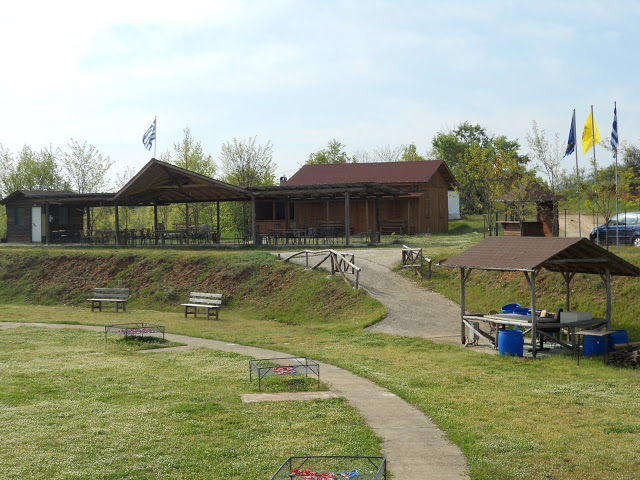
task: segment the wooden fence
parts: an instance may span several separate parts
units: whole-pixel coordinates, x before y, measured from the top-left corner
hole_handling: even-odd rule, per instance
[[[361,269],[354,264],[355,259],[355,255],[350,253],[341,253],[330,249],[317,251],[309,250],[305,250],[295,253],[288,257],[283,259],[286,262],[295,257],[305,256],[305,268],[310,269],[315,269],[322,265],[326,261],[330,261],[330,271],[332,275],[339,273],[345,282],[351,286],[346,274],[355,275],[355,289],[359,289],[359,276]],[[310,266],[310,257],[317,257],[319,256],[323,257],[316,265]]]
[[[432,260],[423,256],[422,248],[411,248],[403,244],[402,255],[402,268],[416,268],[418,273],[421,274],[422,269],[424,260],[428,265],[428,279],[431,280],[432,268]]]

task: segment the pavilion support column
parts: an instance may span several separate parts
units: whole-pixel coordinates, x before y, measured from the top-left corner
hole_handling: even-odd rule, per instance
[[[564,277],[565,283],[565,311],[570,311],[570,283],[573,278],[574,278],[575,274],[575,272],[572,273],[562,272],[562,276]]]
[[[365,198],[365,221],[366,231],[369,232],[369,203],[367,198]]]
[[[345,245],[348,246],[350,245],[350,211],[349,192],[345,192]]]
[[[186,237],[187,235],[186,241],[188,245],[189,242],[189,234],[188,236],[189,228],[189,204],[187,203],[185,203],[185,221]]]
[[[45,218],[45,244],[48,245],[50,244],[50,222],[49,218],[50,212],[49,204],[48,202],[44,204]]]
[[[217,243],[219,244],[221,243],[220,230],[220,203],[218,200],[216,203],[216,235]]]
[[[329,225],[330,219],[330,207],[329,200],[327,200],[326,203],[326,218],[327,226]]]
[[[154,229],[155,245],[159,244],[158,243],[158,209],[157,205],[154,205],[153,210],[154,208]]]
[[[466,312],[465,299],[465,288],[466,282],[471,272],[471,269],[465,271],[465,267],[461,267],[460,270],[461,294],[461,302],[460,300],[461,308],[461,342],[464,346],[466,337],[464,318]]]
[[[257,245],[258,237],[256,217],[256,203],[255,196],[251,196],[251,209],[252,241],[254,246]]]
[[[535,359],[537,353],[536,349],[537,345],[537,320],[535,298],[536,300],[536,270],[530,272],[530,276],[528,272],[524,272],[525,277],[530,287],[531,297],[531,320],[532,326],[531,333],[532,337],[531,341],[532,349],[532,354]]]
[[[120,236],[119,215],[119,207],[118,202],[115,202],[114,209],[115,207],[115,232],[116,230],[115,241],[116,245],[120,245]]]
[[[407,216],[408,220],[407,225],[407,234],[410,235],[411,229],[411,210],[410,199],[407,199]]]
[[[603,280],[605,284],[606,294],[606,310],[607,330],[611,330],[612,305],[611,300],[611,283],[610,270],[606,268],[605,273]]]
[[[375,202],[375,213],[377,238],[376,242],[380,244],[381,238],[381,232],[380,211],[380,197],[376,195]]]

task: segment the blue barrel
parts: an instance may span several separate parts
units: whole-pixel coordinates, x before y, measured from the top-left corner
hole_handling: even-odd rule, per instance
[[[513,313],[515,309],[519,308],[522,306],[520,304],[516,303],[510,303],[512,304],[507,304],[502,307],[501,312],[502,313]]]
[[[605,354],[604,353],[604,337],[598,336],[588,335],[584,335],[583,344],[583,353],[585,357],[601,355]]]
[[[609,350],[614,352],[614,345],[619,344],[628,343],[628,334],[626,330],[616,330],[609,336]]]
[[[517,308],[511,313],[522,315],[531,316],[531,308]]]
[[[519,330],[500,330],[498,334],[498,348],[499,354],[504,356],[506,355],[522,357],[523,355],[523,345],[524,341],[523,336],[523,332]]]

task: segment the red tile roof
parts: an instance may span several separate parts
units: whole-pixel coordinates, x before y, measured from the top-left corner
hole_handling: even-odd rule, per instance
[[[439,170],[451,185],[455,185],[455,180],[445,163],[439,159],[429,161],[391,162],[305,165],[286,182],[286,186],[305,185],[321,185],[339,183],[375,182],[384,184],[405,183],[424,183],[430,181],[435,172]]]

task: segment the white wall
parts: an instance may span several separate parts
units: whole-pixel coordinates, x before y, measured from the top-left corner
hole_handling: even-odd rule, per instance
[[[460,204],[459,193],[454,191],[448,191],[448,219],[461,219],[460,208]]]

